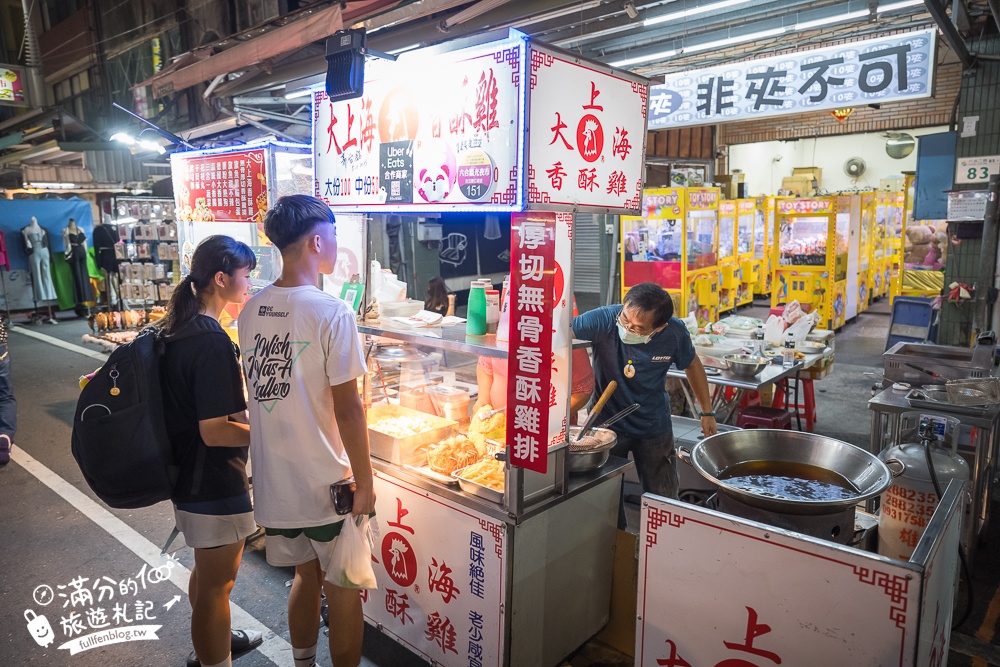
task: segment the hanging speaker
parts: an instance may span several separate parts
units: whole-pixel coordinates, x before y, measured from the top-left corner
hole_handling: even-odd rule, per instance
[[[338,31],[326,40],[326,51],[327,71],[325,88],[330,100],[334,102],[358,98],[363,95],[366,39],[366,32],[363,28]]]

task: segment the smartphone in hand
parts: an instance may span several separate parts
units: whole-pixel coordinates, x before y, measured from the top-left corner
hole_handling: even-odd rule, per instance
[[[331,497],[335,511],[339,515],[348,515],[352,513],[354,501],[354,495],[356,487],[353,476],[349,478],[331,485],[330,490]]]

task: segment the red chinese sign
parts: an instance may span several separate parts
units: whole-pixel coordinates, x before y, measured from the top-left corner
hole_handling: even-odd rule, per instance
[[[268,207],[268,200],[264,148],[243,151],[205,155],[174,154],[171,159],[176,206],[177,221],[212,222],[261,222]]]
[[[551,216],[514,216],[511,233],[511,315],[508,360],[507,441],[511,464],[543,473],[547,472],[550,400],[553,316],[552,300],[555,278],[555,222]]]

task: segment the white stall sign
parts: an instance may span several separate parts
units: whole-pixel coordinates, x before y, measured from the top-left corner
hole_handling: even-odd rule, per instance
[[[375,546],[374,566],[379,588],[362,594],[364,614],[369,623],[376,624],[400,643],[437,665],[448,667],[501,667],[503,652],[504,633],[506,529],[502,522],[479,515],[436,494],[429,494],[392,477],[375,472],[375,487],[380,534]]]
[[[1000,173],[1000,156],[983,156],[977,157],[961,158],[957,160],[955,179],[955,183],[973,183],[988,182],[991,175]]]
[[[515,37],[448,52],[403,54],[397,62],[368,60],[363,97],[331,104],[324,91],[314,93],[313,134],[315,154],[315,194],[337,210],[376,212],[432,212],[459,209],[463,206],[480,210],[520,210],[522,190],[518,170],[523,144],[521,116],[523,112],[522,65],[526,48],[523,38]]]
[[[567,205],[582,209],[606,209],[636,213],[640,208],[646,133],[646,102],[649,89],[648,84],[618,76],[575,61],[570,57],[531,45],[530,122],[528,181],[528,203],[532,210],[543,210],[550,206],[556,210],[565,210]]]
[[[935,29],[881,36],[873,39],[724,65],[666,75],[665,83],[651,87],[649,130],[747,120],[766,117],[930,97],[933,92]]]

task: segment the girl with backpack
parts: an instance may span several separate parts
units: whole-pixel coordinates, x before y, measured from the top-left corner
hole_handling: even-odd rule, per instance
[[[248,293],[250,274],[257,260],[248,245],[221,234],[204,238],[193,254],[190,274],[176,287],[161,325],[166,335],[166,350],[161,367],[165,419],[179,472],[173,495],[176,524],[196,556],[189,583],[189,595],[192,608],[191,632],[194,648],[187,665],[232,666],[232,654],[251,650],[263,641],[260,632],[231,631],[229,594],[234,585],[246,538],[256,531],[246,471],[250,430],[245,421],[246,404],[237,348],[218,321],[229,304],[242,304]]]

